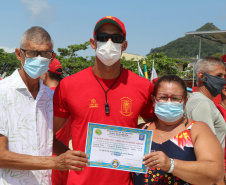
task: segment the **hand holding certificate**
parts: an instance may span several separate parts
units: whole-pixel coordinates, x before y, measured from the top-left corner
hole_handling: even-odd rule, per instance
[[[150,152],[152,137],[152,131],[123,127],[114,126],[106,125],[101,124],[89,123],[88,127],[86,147],[86,153],[90,162],[89,166],[94,167],[100,167],[121,170],[129,171],[133,172],[146,173],[147,169],[143,164],[143,156]]]

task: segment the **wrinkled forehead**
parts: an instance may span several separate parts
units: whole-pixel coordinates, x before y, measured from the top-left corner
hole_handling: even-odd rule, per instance
[[[222,74],[224,76],[225,75],[225,71],[226,69],[225,65],[219,64],[214,64],[216,65],[213,64],[209,66],[208,67],[206,72],[211,75],[215,76],[219,76],[219,74]]]
[[[49,51],[53,50],[53,46],[52,43],[48,42],[43,42],[39,43],[29,40],[27,40],[26,44],[22,49],[30,50],[43,51]]]

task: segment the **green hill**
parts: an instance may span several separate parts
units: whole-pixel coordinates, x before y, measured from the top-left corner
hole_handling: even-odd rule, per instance
[[[196,57],[199,53],[199,37],[195,37],[191,35],[187,35],[187,36],[182,37],[175,40],[169,43],[164,46],[151,49],[150,53],[146,55],[150,55],[152,53],[157,53],[164,52],[168,57],[177,58],[196,58]],[[201,57],[203,57],[216,54],[217,53],[222,53],[223,48],[222,44],[203,39],[202,38],[201,51]],[[212,23],[206,23],[205,25],[195,31],[201,31],[220,30]]]

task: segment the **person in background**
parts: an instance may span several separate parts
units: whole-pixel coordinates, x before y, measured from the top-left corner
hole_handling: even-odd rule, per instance
[[[13,74],[0,81],[0,167],[0,184],[21,185],[33,184],[38,185],[46,185],[51,184],[51,169],[62,170],[72,169],[75,170],[80,170],[87,165],[88,161],[86,154],[78,151],[68,151],[58,156],[52,156],[53,140],[53,91],[44,85],[40,79],[43,74],[48,71],[50,62],[55,58],[55,54],[53,50],[53,42],[48,32],[41,27],[35,26],[25,31],[20,42],[20,48],[15,49],[16,56],[21,63],[21,68],[15,70]],[[74,167],[76,165],[81,167]]]
[[[136,128],[138,123],[138,116],[140,115],[146,120],[150,120],[155,117],[152,108],[151,95],[153,90],[153,86],[150,81],[137,75],[121,66],[121,58],[122,52],[126,50],[127,46],[126,35],[126,30],[124,24],[117,18],[110,15],[99,20],[96,24],[93,31],[93,38],[90,39],[90,45],[95,50],[96,54],[94,66],[90,67],[70,76],[64,78],[57,87],[54,94],[54,132],[58,131],[64,124],[69,116],[71,117],[71,128],[73,149],[83,151],[85,150],[88,122]],[[70,170],[67,185],[77,184],[75,185],[88,185],[92,184],[99,185],[129,185],[132,179],[129,172],[102,168],[87,167],[82,171],[78,172]]]
[[[154,86],[153,97],[155,112],[158,120],[140,126],[141,128],[153,131],[153,139],[151,148],[152,152],[144,156],[144,164],[149,168],[147,174],[133,173],[134,185],[146,185],[169,184],[178,184],[182,185],[197,184],[210,185],[221,180],[224,174],[223,153],[221,145],[207,124],[200,121],[196,121],[186,118],[184,114],[184,111],[187,99],[187,91],[185,83],[180,77],[173,75],[167,75],[169,76],[164,76],[159,79]]]
[[[197,80],[197,87],[196,92],[193,92],[188,99],[185,110],[186,110],[186,114],[188,118],[193,119],[197,121],[202,121],[208,124],[212,131],[216,135],[222,145],[223,151],[225,147],[225,138],[226,126],[225,121],[221,114],[213,102],[213,98],[217,96],[217,95],[221,93],[225,83],[225,66],[224,62],[220,59],[215,57],[205,57],[205,58],[198,60],[195,66],[195,72]]]
[[[221,93],[225,83],[225,64],[220,58],[212,57],[205,57],[205,58],[198,60],[195,66],[195,73],[197,80],[197,87],[196,91],[191,94],[186,105],[186,114],[188,118],[193,119],[197,121],[202,121],[208,124],[209,126],[220,142],[224,152],[225,146],[225,138],[226,126],[225,121],[218,109],[216,107],[213,101],[214,97],[215,97]],[[219,185],[224,183],[222,178],[222,181],[218,183]]]
[[[60,61],[55,58],[50,64],[49,66],[49,70],[43,75],[41,77],[42,80],[44,85],[48,86],[50,89],[55,90],[56,87],[59,83],[62,78],[61,76],[62,74],[62,66],[60,62]],[[62,142],[68,147],[69,147],[69,143],[71,135],[70,124],[70,120],[69,118],[67,122],[56,134],[56,138]],[[69,172],[69,170],[62,171],[56,170],[52,170],[52,185],[66,185]]]
[[[55,90],[56,87],[59,83],[62,78],[61,76],[62,74],[62,66],[60,62],[56,58],[50,63],[48,71],[43,75],[41,77],[42,80],[44,85],[48,86],[50,89]]]

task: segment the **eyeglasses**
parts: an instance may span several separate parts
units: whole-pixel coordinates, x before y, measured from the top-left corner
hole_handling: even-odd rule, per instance
[[[125,41],[125,37],[124,35],[116,34],[99,33],[98,33],[93,37],[98,41],[102,42],[106,42],[110,39],[108,38],[111,38],[112,42],[117,43],[123,43]]]
[[[159,102],[167,102],[169,98],[171,102],[175,102],[180,103],[183,101],[184,97],[185,96],[179,95],[173,95],[169,96],[166,94],[159,93],[155,95],[155,99]]]
[[[29,50],[25,50],[21,48],[20,49],[25,53],[25,57],[29,58],[33,58],[38,56],[39,55],[42,57],[50,59],[52,58],[54,52],[53,50],[51,51],[41,51]]]

